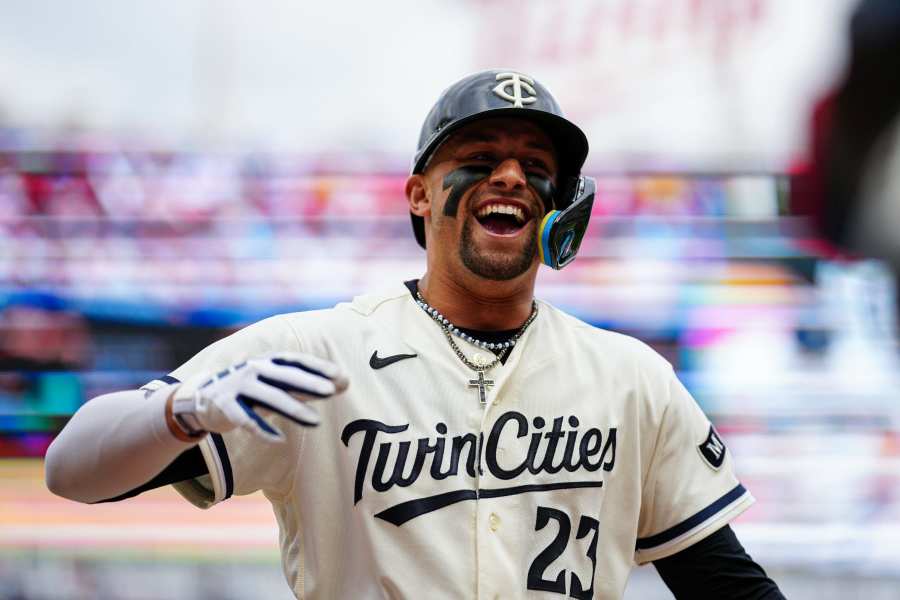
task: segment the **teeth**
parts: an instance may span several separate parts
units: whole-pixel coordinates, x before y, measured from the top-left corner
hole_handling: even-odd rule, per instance
[[[520,208],[516,206],[500,204],[490,204],[483,207],[477,211],[477,217],[482,218],[492,214],[506,214],[514,216],[519,223],[524,223],[525,219],[524,211]]]

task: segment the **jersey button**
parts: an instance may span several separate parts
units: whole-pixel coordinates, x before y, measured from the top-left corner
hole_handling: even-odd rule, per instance
[[[492,531],[497,531],[500,524],[500,520],[499,516],[495,513],[491,513],[489,517],[489,526]]]

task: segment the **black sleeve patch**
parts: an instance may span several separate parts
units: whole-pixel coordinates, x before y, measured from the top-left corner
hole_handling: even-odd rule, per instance
[[[726,447],[711,424],[708,435],[703,443],[698,446],[698,450],[703,458],[714,470],[718,470],[722,465],[724,461],[726,451]]]

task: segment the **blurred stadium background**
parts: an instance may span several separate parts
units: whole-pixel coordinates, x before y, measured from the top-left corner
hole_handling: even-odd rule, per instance
[[[541,272],[538,294],[587,321],[642,338],[670,359],[733,450],[741,478],[759,502],[735,523],[738,536],[792,598],[900,598],[900,400],[896,278],[886,263],[847,255],[825,240],[797,200],[810,171],[813,109],[839,85],[848,61],[848,28],[855,0],[601,0],[558,3],[500,0],[299,3],[275,0],[152,2],[0,0],[0,457],[0,599],[288,599],[277,558],[275,522],[262,495],[236,499],[203,514],[166,489],[115,505],[87,507],[52,497],[43,485],[41,458],[52,438],[82,402],[101,393],[135,387],[173,368],[214,339],[272,313],[330,306],[359,292],[421,275],[425,258],[412,239],[402,189],[420,123],[439,90],[469,70],[505,65],[540,76],[589,135],[592,151],[586,171],[599,179],[591,228],[578,261],[560,273]],[[651,568],[641,568],[629,582],[628,599],[670,598]]]

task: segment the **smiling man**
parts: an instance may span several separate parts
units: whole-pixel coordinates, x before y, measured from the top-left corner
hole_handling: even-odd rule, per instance
[[[86,403],[51,446],[46,465],[48,487],[60,495],[83,502],[117,501],[171,483],[190,501],[204,509],[235,495],[263,491],[277,516],[285,577],[297,598],[620,598],[633,563],[653,562],[677,598],[782,598],[776,586],[744,551],[727,524],[754,501],[734,475],[728,449],[664,359],[637,340],[590,326],[533,297],[539,265],[562,268],[574,259],[588,224],[595,184],[580,173],[589,147],[582,131],[566,119],[546,88],[529,76],[511,71],[484,71],[457,82],[442,94],[423,126],[406,191],[415,237],[428,254],[423,277],[327,310],[281,315],[254,324],[208,347],[172,373],[138,390],[105,395]]]
[[[498,281],[512,280],[531,270],[537,253],[536,223],[552,205],[552,194],[556,168],[553,146],[549,138],[537,125],[520,120],[496,118],[470,124],[454,135],[438,149],[430,162],[433,166],[422,175],[416,174],[408,180],[406,188],[413,212],[418,217],[430,217],[430,237],[434,239],[429,259],[433,271],[471,279],[482,278]],[[441,209],[432,216],[429,190],[445,188],[450,192]],[[464,195],[467,201],[461,212],[460,201]],[[478,185],[487,180],[488,185]]]

